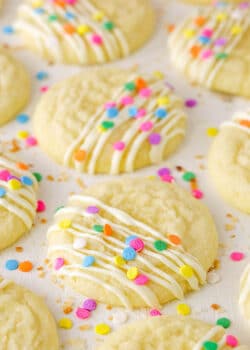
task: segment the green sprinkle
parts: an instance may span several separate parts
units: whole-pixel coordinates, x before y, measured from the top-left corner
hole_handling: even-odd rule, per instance
[[[166,250],[168,246],[167,243],[161,240],[157,240],[154,242],[154,246],[156,250],[161,251]]]
[[[195,179],[196,177],[196,175],[192,172],[185,172],[183,175],[183,180],[189,182]]]
[[[43,178],[42,174],[37,172],[34,172],[33,175],[39,183],[40,182],[41,182]]]
[[[217,350],[218,348],[218,344],[212,341],[207,341],[203,343],[203,349],[206,350]]]
[[[104,29],[105,29],[110,31],[114,29],[114,23],[110,21],[106,21],[103,25]]]
[[[64,208],[64,206],[60,206],[56,208],[55,211],[56,212],[57,212]]]
[[[94,231],[102,233],[100,232],[103,232],[103,226],[101,225],[94,225],[93,228]]]
[[[228,54],[223,52],[222,53],[218,53],[215,55],[216,59],[226,59],[228,56]]]
[[[230,327],[231,325],[231,321],[227,318],[221,318],[217,320],[216,324],[219,326],[221,326],[226,329]]]
[[[133,82],[129,82],[125,84],[125,89],[129,91],[134,91],[136,87],[135,83]]]
[[[58,16],[55,14],[53,14],[49,16],[48,19],[50,21],[54,21],[58,20]]]
[[[112,129],[114,126],[115,125],[114,122],[110,121],[103,121],[102,124],[101,124],[104,129]]]

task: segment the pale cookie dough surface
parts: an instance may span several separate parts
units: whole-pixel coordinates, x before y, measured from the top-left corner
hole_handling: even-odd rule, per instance
[[[23,39],[25,45],[45,58],[53,62],[57,62],[75,64],[88,64],[101,63],[118,59],[125,57],[143,45],[151,36],[154,30],[155,22],[154,10],[150,0],[129,0],[125,2],[120,0],[78,0],[74,2],[60,1],[60,2],[45,0],[39,1],[39,6],[33,5],[35,1],[27,0],[20,5],[18,13],[18,19],[16,25],[17,30]]]
[[[36,208],[37,204],[36,195],[38,185],[36,179],[30,171],[22,169],[25,165],[19,161],[11,159],[9,155],[3,154],[0,149],[0,228],[1,226],[0,235],[0,250],[1,250],[9,246],[30,230],[33,224],[36,213]]]
[[[12,56],[7,50],[0,47],[0,74],[1,78],[0,83],[0,126],[4,124],[12,119],[25,107],[28,102],[30,95],[30,80],[27,72],[23,65]]]
[[[235,5],[226,4],[222,5],[218,2],[217,5],[208,8],[200,9],[192,16],[185,19],[182,23],[178,24],[169,37],[169,46],[172,62],[178,70],[188,77],[190,81],[209,88],[209,89],[230,94],[250,97],[250,3],[244,2],[243,4]]]
[[[81,73],[55,85],[43,96],[35,111],[33,120],[35,133],[41,147],[45,152],[58,162],[67,166],[75,168],[80,171],[92,174],[97,173],[106,173],[117,174],[123,172],[131,172],[137,169],[153,164],[157,164],[174,152],[181,142],[185,134],[186,128],[186,115],[183,109],[183,102],[174,94],[163,78],[159,78],[152,75],[146,77],[130,70],[110,69],[97,69]]]
[[[81,195],[72,195],[67,206],[56,212],[54,225],[48,230],[48,253],[55,276],[65,284],[69,285],[84,295],[110,305],[134,308],[149,306],[158,307],[176,298],[182,299],[185,293],[191,290],[197,290],[206,282],[206,273],[213,263],[217,255],[218,240],[216,229],[212,218],[207,208],[200,202],[195,199],[183,189],[174,184],[167,184],[160,181],[143,178],[125,178],[121,180],[98,184],[86,189]]]
[[[233,349],[227,343],[225,331],[222,327],[210,325],[201,321],[185,317],[170,316],[170,317],[161,316],[161,317],[152,318],[145,321],[138,321],[123,327],[106,338],[98,350],[124,350],[128,349],[139,350],[161,350],[165,349],[170,350],[201,350],[205,349],[204,344],[209,343],[213,343],[209,348],[207,344],[206,349],[211,349],[226,350]],[[234,349],[241,350],[249,350],[248,346],[238,346]]]
[[[10,281],[5,280],[0,277],[0,336],[1,340],[0,345],[0,350],[58,350],[59,346],[57,333],[56,324],[44,301],[39,297],[28,290]]]
[[[227,202],[244,212],[250,214],[250,111],[243,113],[236,113],[232,121],[226,122],[222,124],[220,132],[212,144],[208,157],[208,168],[212,179],[218,191]]]
[[[244,271],[241,279],[240,288],[240,292],[239,303],[241,311],[245,318],[249,321],[250,321],[250,264],[248,264]]]

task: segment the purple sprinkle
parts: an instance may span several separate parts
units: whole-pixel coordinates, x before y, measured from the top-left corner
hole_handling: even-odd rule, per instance
[[[222,37],[220,39],[219,37],[216,41],[215,39],[215,45],[218,46],[223,46],[227,44],[227,39]]]
[[[86,211],[90,214],[97,214],[99,212],[99,208],[95,206],[91,206],[87,207]]]
[[[151,136],[150,134],[148,139],[151,145],[158,145],[161,141],[161,135],[157,133],[152,133]]]
[[[187,99],[185,103],[186,107],[191,108],[195,107],[197,104],[197,100],[193,99]]]
[[[96,301],[93,299],[86,299],[83,304],[83,308],[89,311],[94,311],[96,309],[97,305]]]
[[[157,173],[159,174],[157,175],[161,177],[165,175],[170,175],[171,174],[171,170],[168,168],[160,168]]]
[[[12,180],[10,179],[15,179],[19,181],[20,181],[20,178],[17,177],[13,175],[11,175],[8,177],[8,181]]]

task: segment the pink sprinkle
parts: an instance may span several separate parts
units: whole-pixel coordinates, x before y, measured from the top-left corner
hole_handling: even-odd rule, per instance
[[[77,0],[66,0],[67,3],[71,5],[72,5],[76,4]]]
[[[86,319],[90,317],[90,311],[87,310],[83,308],[77,308],[76,312],[76,316],[80,319]]]
[[[36,146],[37,144],[38,143],[36,138],[32,136],[28,136],[25,140],[25,141],[27,145],[28,146],[33,147],[31,146]]]
[[[175,180],[173,176],[169,174],[163,174],[165,175],[161,176],[161,180],[164,182],[172,183],[176,181]]]
[[[43,93],[47,92],[49,88],[48,86],[43,86],[40,88],[40,92]]]
[[[64,258],[59,258],[61,257],[57,258],[56,257],[54,264],[54,269],[57,270],[61,269],[63,267],[64,263],[65,263]]]
[[[96,45],[102,45],[103,43],[103,41],[102,37],[96,34],[93,34],[91,38],[92,43]]]
[[[136,239],[131,240],[129,244],[135,251],[140,252],[144,249],[145,244],[144,243],[140,238],[136,238]]]
[[[139,128],[141,131],[146,131],[144,132],[150,131],[153,127],[153,122],[149,121],[142,123]]]
[[[202,199],[204,196],[203,192],[200,190],[196,189],[192,191],[193,198],[194,197],[197,199]]]
[[[0,180],[3,181],[8,181],[8,180],[11,175],[9,171],[7,170],[3,170],[1,171],[0,172]]]
[[[211,57],[212,55],[213,57],[213,51],[208,49],[208,50],[203,51],[202,54],[202,59],[207,59]]]
[[[162,315],[160,311],[156,309],[151,309],[150,312],[150,316],[154,317],[157,316],[161,316]]]
[[[207,37],[210,38],[211,38],[213,34],[213,30],[208,28],[207,28],[202,31],[202,35]]]
[[[238,342],[237,338],[232,335],[227,335],[226,338],[226,344],[232,347],[232,348],[237,347],[239,343]]]
[[[140,90],[140,96],[145,98],[149,98],[151,96],[152,92],[153,91],[149,88],[144,88]]]
[[[38,200],[37,203],[37,207],[36,211],[39,212],[44,212],[46,209],[46,205],[44,201],[40,200]]]
[[[117,141],[119,142],[115,142],[113,145],[113,148],[118,151],[123,151],[125,148],[125,143],[121,141]]]
[[[134,100],[132,96],[129,95],[127,96],[122,97],[122,98],[120,102],[121,104],[125,106],[130,105],[134,103]]]
[[[142,108],[138,110],[136,117],[137,119],[142,118],[146,115],[146,110]]]
[[[232,252],[230,256],[231,260],[234,261],[238,261],[236,262],[243,260],[245,258],[245,254],[241,252]]]
[[[113,108],[116,107],[116,102],[114,102],[110,101],[110,102],[105,103],[104,108],[107,109]]]
[[[134,279],[135,284],[138,285],[144,285],[148,283],[149,282],[149,278],[146,275],[140,274]]]

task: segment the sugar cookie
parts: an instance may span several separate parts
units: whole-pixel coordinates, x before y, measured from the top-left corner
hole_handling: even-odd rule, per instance
[[[149,165],[158,163],[167,158],[178,146],[185,135],[186,123],[186,115],[183,109],[183,103],[172,91],[163,80],[152,76],[142,78],[139,74],[128,70],[110,69],[99,69],[81,73],[54,86],[42,98],[36,109],[34,117],[34,130],[41,147],[53,158],[58,162],[83,172],[93,173],[106,173],[117,174],[123,172],[130,172]]]
[[[150,0],[113,0],[76,0],[72,1],[64,0],[42,0],[38,2],[31,0],[26,0],[20,5],[18,20],[16,24],[16,29],[22,37],[26,46],[52,62],[57,62],[75,64],[88,64],[101,63],[115,60],[125,57],[143,45],[151,36],[153,32],[155,19],[154,12]]]
[[[250,264],[249,264],[244,271],[244,272],[241,279],[240,288],[240,295],[239,302],[242,313],[246,319],[250,321]]]
[[[38,185],[35,177],[26,169],[28,167],[24,164],[13,160],[8,156],[4,155],[0,149],[0,209],[1,213],[0,218],[0,250],[5,248],[14,243],[19,238],[31,229],[36,212],[36,193]]]
[[[218,191],[227,202],[244,212],[250,214],[250,110],[244,113],[236,113],[233,118],[233,120],[222,124],[220,133],[215,139],[210,149],[208,159],[208,168],[212,179]]]
[[[223,327],[224,326],[213,326],[198,320],[195,320],[187,317],[169,316],[162,316],[160,317],[156,317],[142,321],[138,321],[125,326],[105,338],[102,345],[98,347],[98,350],[123,350],[128,349],[139,350],[143,349],[154,350],[162,349],[173,350],[202,350],[206,349],[229,350],[233,348],[239,350],[249,350],[248,346],[240,346],[237,338],[227,333]]]
[[[28,102],[30,95],[30,80],[28,74],[22,64],[13,57],[7,50],[0,47],[0,88],[1,92],[0,97],[0,126],[4,124],[14,118],[18,112],[22,110]]]
[[[48,230],[48,255],[53,266],[53,273],[65,284],[69,285],[84,295],[109,305],[135,308],[148,306],[157,308],[171,300],[177,298],[182,299],[185,293],[191,290],[198,290],[206,281],[206,273],[213,263],[217,253],[217,232],[212,218],[207,208],[183,189],[174,184],[167,184],[160,181],[142,178],[125,178],[121,180],[98,184],[86,189],[82,195],[74,195],[70,197],[68,206],[57,211],[55,218],[55,224]]]
[[[184,2],[196,5],[208,5],[213,4],[213,1],[215,0],[181,0]],[[242,0],[227,0],[228,3],[237,3],[242,2]]]
[[[42,299],[30,291],[10,281],[5,280],[0,277],[0,326],[1,350],[12,350],[16,349],[31,350],[59,350],[59,345],[56,326],[55,322],[50,312]]]
[[[238,5],[231,5],[225,2],[218,1],[215,5],[208,8],[199,9],[197,14],[186,19],[173,30],[169,38],[169,47],[172,61],[175,66],[193,82],[207,87],[212,90],[240,96],[250,97],[250,58],[249,54],[250,48],[250,2],[244,2]]]

